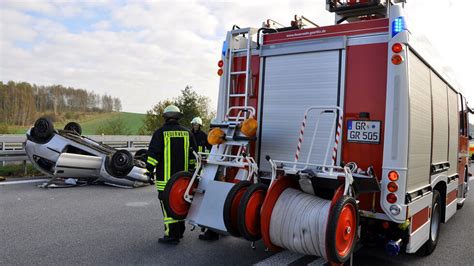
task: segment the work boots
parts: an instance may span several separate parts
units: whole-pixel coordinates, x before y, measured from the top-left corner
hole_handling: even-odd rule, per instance
[[[167,236],[163,236],[165,237],[159,238],[158,242],[164,244],[172,245],[176,245],[179,244],[179,239],[173,237]]]
[[[203,233],[199,235],[199,237],[200,240],[211,241],[218,240],[219,238],[219,234],[208,229]]]

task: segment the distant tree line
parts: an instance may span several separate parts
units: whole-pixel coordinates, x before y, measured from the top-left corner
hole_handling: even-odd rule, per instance
[[[152,109],[148,111],[144,120],[144,124],[138,133],[142,135],[152,134],[153,132],[164,124],[163,112],[166,106],[173,104],[179,108],[184,115],[180,122],[183,126],[190,128],[191,126],[191,120],[195,117],[200,117],[203,121],[203,128],[205,131],[209,130],[209,126],[211,119],[215,117],[215,113],[209,109],[210,98],[206,96],[200,95],[189,86],[186,86],[178,97],[161,101],[156,104]]]
[[[61,85],[43,86],[33,85],[26,82],[16,82],[10,81],[7,83],[0,82],[0,123],[11,125],[25,126],[30,124],[41,115],[48,113],[56,115],[61,113],[74,112],[110,112],[114,111],[119,112],[123,109],[119,98],[115,98],[109,95],[102,95],[82,89],[78,89],[70,87],[65,87]]]

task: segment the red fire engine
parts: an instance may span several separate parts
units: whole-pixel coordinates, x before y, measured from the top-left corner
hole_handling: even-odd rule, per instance
[[[198,153],[198,169],[193,173],[181,172],[172,177],[165,190],[170,198],[164,203],[168,213],[176,219],[185,219],[190,223],[252,241],[263,239],[265,246],[273,250],[287,249],[304,254],[321,256],[332,262],[342,263],[350,258],[357,242],[382,242],[390,254],[397,254],[403,248],[409,254],[421,249],[426,254],[432,253],[438,243],[440,224],[446,222],[462,207],[468,193],[468,113],[472,111],[461,93],[440,70],[431,65],[420,47],[411,36],[402,5],[378,0],[327,0],[327,9],[336,14],[336,25],[320,27],[303,17],[296,17],[290,27],[277,28],[269,19],[261,29],[234,27],[227,35],[218,69],[220,80],[217,118],[212,124],[209,140],[213,146],[211,153]]]

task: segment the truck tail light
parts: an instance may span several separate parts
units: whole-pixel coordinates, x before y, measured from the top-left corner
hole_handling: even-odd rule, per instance
[[[399,175],[398,172],[394,171],[390,171],[388,174],[388,179],[391,181],[397,181],[399,179]]]
[[[222,76],[224,71],[222,69],[218,69],[217,74],[220,76]]]
[[[396,43],[392,45],[392,51],[395,53],[399,53],[403,51],[403,47],[402,44],[398,43]]]
[[[404,60],[402,56],[398,54],[394,55],[393,55],[391,59],[392,63],[395,65],[400,65],[403,61]]]
[[[219,60],[218,63],[218,67],[221,68],[222,68],[224,64],[223,60]]]
[[[397,198],[396,194],[392,193],[389,193],[386,197],[387,202],[388,202],[392,204],[396,203],[397,199]]]
[[[398,187],[397,183],[396,183],[392,181],[393,182],[389,182],[387,186],[388,191],[393,193],[394,192],[398,191]]]

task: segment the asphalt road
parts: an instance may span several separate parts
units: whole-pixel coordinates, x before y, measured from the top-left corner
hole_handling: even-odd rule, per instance
[[[180,265],[213,265],[217,264],[236,265],[246,265],[259,263],[263,265],[289,265],[320,264],[322,261],[314,257],[304,257],[290,252],[274,253],[265,251],[261,241],[257,243],[255,251],[251,249],[249,243],[243,240],[230,237],[222,237],[219,241],[209,243],[198,240],[199,230],[187,231],[183,241],[177,246],[163,246],[156,241],[163,233],[162,220],[154,188],[123,189],[105,186],[95,186],[55,189],[41,189],[30,183],[11,185],[0,185],[0,265],[29,264],[67,265],[74,264],[153,264]],[[396,257],[388,257],[380,250],[362,248],[354,257],[354,265],[472,265],[474,237],[474,196],[471,196],[462,210],[441,228],[440,241],[435,252],[429,257],[403,254]]]

